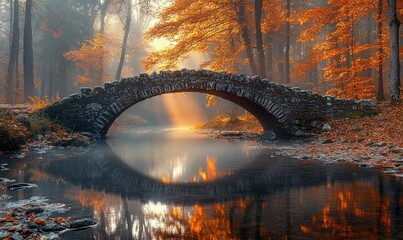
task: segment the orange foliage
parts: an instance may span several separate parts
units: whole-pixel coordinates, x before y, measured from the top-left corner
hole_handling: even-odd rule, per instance
[[[146,69],[151,69],[157,65],[161,69],[176,68],[177,64],[186,59],[192,51],[203,53],[207,53],[210,46],[215,45],[214,49],[220,56],[220,60],[205,63],[204,66],[211,65],[216,65],[215,69],[223,64],[227,64],[226,70],[230,70],[234,64],[234,58],[237,53],[236,51],[230,51],[228,44],[232,35],[239,31],[234,24],[235,14],[229,1],[224,0],[214,1],[175,1],[161,12],[158,17],[160,21],[146,33],[146,38],[150,40],[161,38],[165,38],[173,43],[170,47],[150,54],[144,62]]]
[[[34,222],[39,225],[42,226],[46,225],[46,222],[43,220],[39,218],[35,218]]]
[[[41,97],[43,98],[36,96],[32,96],[34,97],[29,96],[30,101],[33,109],[35,110],[39,110],[44,108],[50,105],[54,102],[57,102],[61,100],[62,99],[58,96],[60,95],[56,95],[52,102],[51,102],[47,96]]]
[[[143,63],[148,70],[155,68],[162,69],[168,69],[177,68],[178,64],[186,59],[192,52],[196,52],[209,55],[210,60],[200,64],[200,67],[208,67],[217,71],[221,71],[236,72],[242,65],[246,65],[248,61],[243,54],[245,50],[245,44],[242,39],[241,32],[241,26],[238,21],[237,10],[240,1],[218,0],[207,0],[185,1],[175,0],[168,7],[164,8],[158,17],[159,22],[146,33],[146,39],[150,40],[164,38],[171,42],[170,46],[164,49],[152,53],[147,57]],[[281,0],[271,0],[269,1],[263,1],[263,11],[265,12],[262,22],[262,32],[266,34],[270,32],[274,32],[279,30],[285,20],[284,5]],[[254,24],[253,1],[243,1],[247,12],[245,22],[253,37]]]
[[[209,108],[211,106],[217,105],[217,103],[216,99],[214,95],[207,94],[206,97],[207,102],[206,104],[206,108]]]
[[[104,70],[105,64],[109,57],[110,52],[105,46],[108,41],[106,37],[101,34],[97,34],[94,39],[85,41],[82,45],[80,49],[67,52],[64,55],[65,58],[74,62],[78,68],[80,68],[84,73],[76,75],[76,84],[96,84],[100,85],[104,82],[107,77]]]
[[[324,34],[324,39],[317,42],[310,53],[310,58],[308,62],[298,67],[298,74],[301,75],[322,63],[324,74],[324,80],[330,83],[331,87],[327,94],[331,94],[339,97],[343,97],[359,99],[374,97],[374,79],[365,74],[372,69],[377,69],[379,64],[376,52],[377,45],[364,42],[355,36],[359,34],[356,29],[362,19],[370,14],[376,15],[377,4],[377,0],[370,0],[366,1],[356,0],[329,0],[327,6],[322,6],[306,11],[298,21],[307,26],[306,30],[301,33],[299,40],[303,42],[313,41],[319,38]],[[382,46],[387,47],[387,38],[384,37],[385,44]],[[387,48],[383,51],[387,53]],[[384,57],[384,61],[388,58]]]
[[[41,98],[37,96],[32,97],[30,96],[29,98],[33,107],[34,110],[39,110],[44,108],[50,105],[51,105],[51,101],[46,96],[42,98]]]
[[[393,106],[387,105],[383,105],[378,108],[382,112],[375,116],[362,118],[350,119],[347,118],[343,119],[334,119],[329,122],[334,129],[332,131],[324,133],[324,136],[328,137],[336,141],[342,136],[352,143],[357,142],[361,142],[365,144],[383,142],[388,145],[395,146],[402,148],[403,146],[403,124],[403,105]]]
[[[7,222],[13,222],[14,220],[14,218],[10,215],[5,216],[2,220],[2,221]]]

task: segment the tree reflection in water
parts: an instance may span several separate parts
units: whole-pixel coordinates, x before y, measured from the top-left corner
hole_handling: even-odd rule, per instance
[[[403,217],[401,209],[403,202],[401,195],[402,178],[381,174],[374,170],[353,168],[341,165],[326,166],[308,161],[295,160],[264,155],[259,156],[256,161],[229,175],[220,173],[214,165],[220,159],[208,158],[206,164],[199,172],[206,176],[205,182],[191,183],[165,183],[148,177],[130,169],[119,161],[109,150],[102,149],[98,152],[93,149],[89,154],[59,161],[42,162],[15,170],[37,181],[46,181],[61,185],[68,184],[63,188],[64,196],[79,203],[83,209],[89,209],[92,215],[99,223],[85,239],[292,239],[403,239],[403,225],[400,221]]]

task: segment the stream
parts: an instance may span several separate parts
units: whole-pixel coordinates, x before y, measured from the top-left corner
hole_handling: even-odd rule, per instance
[[[44,147],[0,156],[0,176],[3,180],[0,184],[0,218],[6,217],[8,210],[24,201],[43,201],[61,209],[49,212],[50,216],[73,220],[87,218],[96,220],[97,224],[85,229],[42,233],[43,238],[80,239],[296,239],[403,239],[403,178],[383,173],[381,169],[370,169],[342,164],[326,165],[319,161],[294,159],[276,155],[275,146],[269,149],[251,141],[232,141],[212,138],[200,132],[176,128],[148,127],[110,133],[105,143],[94,144],[87,149],[75,148],[54,148]],[[5,180],[32,184],[30,188],[16,189],[6,188],[12,183]],[[293,144],[289,142],[273,142],[274,145]]]

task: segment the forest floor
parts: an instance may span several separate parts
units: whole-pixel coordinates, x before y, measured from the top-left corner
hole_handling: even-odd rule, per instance
[[[331,131],[324,131],[317,134],[309,139],[309,143],[303,142],[286,146],[269,146],[269,148],[279,149],[279,154],[304,159],[318,159],[328,163],[343,162],[356,164],[362,167],[384,167],[389,169],[390,171],[403,170],[403,104],[392,106],[385,103],[377,105],[376,110],[380,112],[374,116],[356,117],[331,119],[325,123],[331,126]],[[249,123],[244,121],[240,118],[231,121],[237,126],[233,130],[229,124],[220,125],[220,118],[206,124],[201,128],[213,128],[221,130],[228,130],[253,132],[256,128],[256,123],[250,126],[246,127]],[[248,132],[246,136],[252,136]]]
[[[332,119],[327,122],[331,127],[331,130],[322,132],[313,138],[310,144],[295,145],[291,147],[281,147],[281,154],[306,159],[319,159],[328,163],[339,162],[345,162],[357,164],[363,167],[384,167],[396,170],[403,170],[403,105],[392,106],[388,104],[381,104],[376,108],[381,112],[374,116],[351,118]]]

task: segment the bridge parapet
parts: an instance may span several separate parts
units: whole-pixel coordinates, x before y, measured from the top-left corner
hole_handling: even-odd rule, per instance
[[[244,108],[257,118],[265,130],[271,130],[279,134],[286,134],[295,135],[299,130],[306,131],[313,127],[313,123],[324,119],[338,116],[349,112],[356,111],[359,107],[359,103],[349,99],[338,99],[331,96],[323,96],[296,88],[291,88],[268,81],[257,76],[251,77],[242,74],[238,75],[222,72],[215,72],[207,70],[191,70],[184,69],[176,71],[163,71],[159,73],[145,74],[129,78],[124,78],[119,81],[105,83],[104,87],[82,88],[80,93],[71,95],[43,110],[51,119],[58,120],[67,127],[77,131],[89,133],[96,137],[101,137],[105,136],[110,126],[117,117],[128,108],[143,100],[166,93],[185,92],[196,92],[212,94],[235,103]]]

